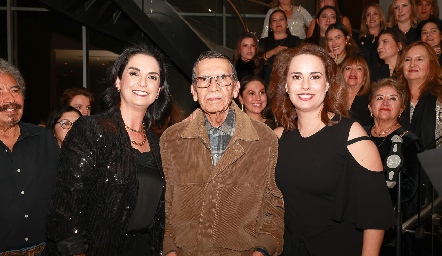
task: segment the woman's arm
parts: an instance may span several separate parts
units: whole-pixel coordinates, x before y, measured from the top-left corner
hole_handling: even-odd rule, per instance
[[[308,27],[306,38],[310,38],[313,34],[314,29],[316,24],[316,19],[313,19],[310,23],[310,25]]]
[[[262,33],[260,38],[264,38],[268,36],[269,20],[269,18],[274,9],[270,9],[267,13],[263,24],[263,28]]]
[[[363,241],[362,256],[378,256],[379,254],[383,239],[385,230],[383,230],[367,229],[363,231]]]

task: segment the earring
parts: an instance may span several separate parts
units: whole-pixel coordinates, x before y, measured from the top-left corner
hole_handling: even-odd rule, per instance
[[[245,105],[241,104],[241,110],[244,111],[244,106]]]
[[[373,115],[371,111],[370,112],[370,116],[373,117]]]
[[[401,118],[401,114],[403,113],[400,113],[398,117],[399,118]]]
[[[119,87],[115,87],[117,88],[117,92],[120,93],[120,88]]]

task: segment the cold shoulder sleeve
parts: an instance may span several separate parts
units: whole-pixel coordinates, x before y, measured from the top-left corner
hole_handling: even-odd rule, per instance
[[[335,208],[334,220],[342,222],[347,222],[354,223],[357,228],[364,229],[387,229],[394,224],[394,213],[388,190],[385,183],[384,172],[379,172],[371,171],[361,166],[354,158],[349,151],[347,152],[345,168],[342,174],[338,188],[337,198]]]

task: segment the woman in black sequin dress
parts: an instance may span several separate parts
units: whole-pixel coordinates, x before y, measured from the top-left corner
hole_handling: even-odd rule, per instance
[[[52,255],[135,255],[161,255],[164,226],[164,194],[165,186],[159,149],[159,139],[152,130],[152,126],[161,127],[170,109],[169,87],[166,81],[166,67],[162,56],[157,50],[141,44],[126,48],[109,70],[108,79],[108,87],[105,91],[102,100],[102,105],[105,110],[102,114],[81,118],[76,121],[63,143],[59,164],[56,189],[52,202],[51,210],[47,220],[49,242],[45,253]]]

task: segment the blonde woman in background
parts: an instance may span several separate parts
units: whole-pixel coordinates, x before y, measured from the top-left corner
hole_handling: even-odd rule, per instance
[[[418,39],[418,34],[416,28],[420,20],[417,11],[416,5],[414,0],[393,0],[392,4],[389,7],[389,26],[398,28],[405,34],[408,44],[412,43]]]

